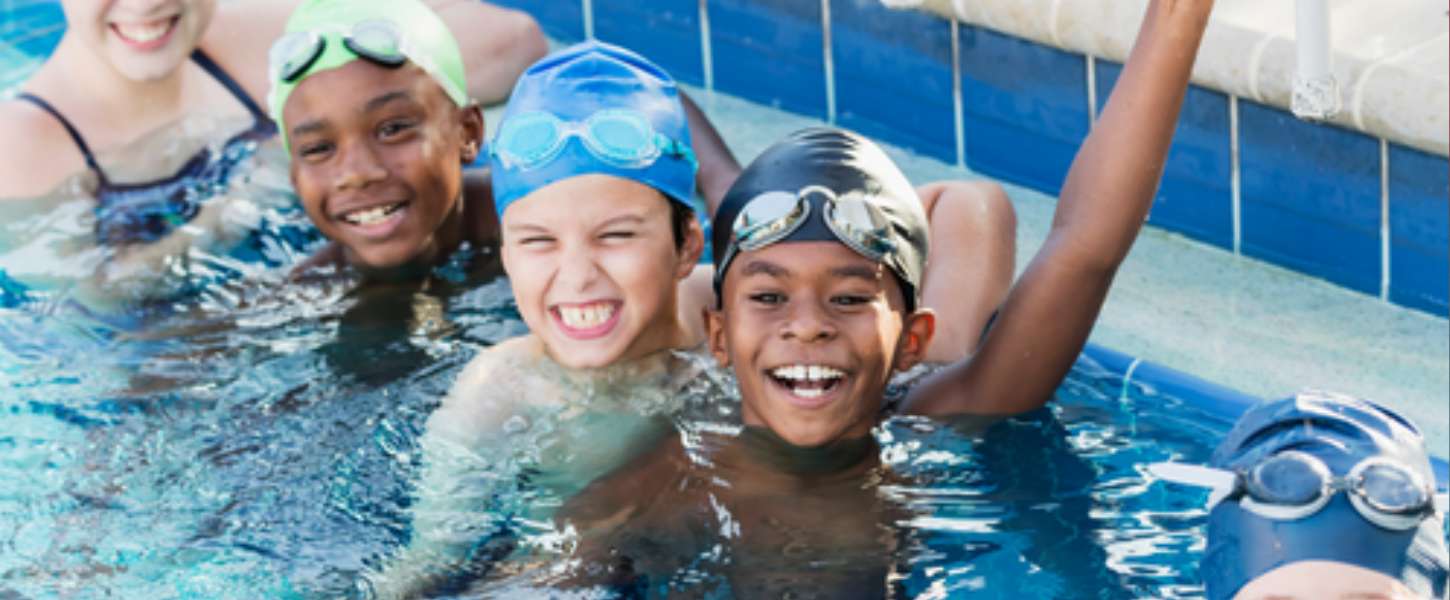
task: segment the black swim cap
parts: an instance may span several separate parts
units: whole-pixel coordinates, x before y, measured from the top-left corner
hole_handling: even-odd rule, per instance
[[[1380,572],[1405,584],[1410,590],[1427,597],[1443,598],[1447,581],[1447,553],[1443,530],[1443,515],[1430,515],[1414,529],[1395,531],[1378,526],[1361,517],[1341,490],[1321,510],[1298,520],[1276,520],[1260,516],[1231,500],[1218,503],[1209,514],[1208,543],[1201,569],[1210,600],[1229,599],[1250,581],[1281,566],[1304,560],[1325,560],[1351,564]],[[1210,467],[1243,472],[1280,453],[1291,450],[1307,453],[1322,461],[1335,476],[1342,477],[1366,458],[1380,458],[1398,463],[1429,482],[1435,481],[1421,434],[1410,422],[1391,410],[1368,401],[1322,392],[1310,392],[1256,406],[1244,414],[1211,456]]]
[[[716,262],[714,285],[718,303],[725,274],[733,261],[727,252],[732,240],[734,223],[744,207],[760,195],[771,192],[796,193],[810,186],[825,187],[840,197],[859,192],[885,217],[891,249],[878,259],[893,272],[901,285],[908,312],[915,310],[928,251],[928,225],[924,210],[913,186],[891,159],[874,143],[859,134],[837,128],[819,127],[796,131],[767,149],[748,165],[725,196],[712,221],[712,254]],[[836,241],[861,251],[840,238],[825,221],[825,198],[813,197],[806,222],[777,242]]]

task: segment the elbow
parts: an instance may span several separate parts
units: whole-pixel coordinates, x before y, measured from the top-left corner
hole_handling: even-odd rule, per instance
[[[538,22],[530,15],[521,11],[508,11],[500,20],[499,44],[495,46],[494,56],[511,75],[508,79],[511,83],[529,66],[544,56],[548,50],[548,44]]]

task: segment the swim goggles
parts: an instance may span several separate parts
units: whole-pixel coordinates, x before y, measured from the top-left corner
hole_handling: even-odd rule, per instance
[[[594,113],[580,122],[567,122],[548,112],[532,111],[511,116],[502,125],[489,151],[507,168],[528,170],[548,164],[561,154],[570,138],[578,138],[591,154],[607,164],[626,169],[639,169],[649,166],[663,156],[679,157],[692,165],[697,164],[694,154],[688,145],[658,132],[644,116],[637,111],[618,109],[606,109]]]
[[[1359,462],[1343,477],[1335,477],[1321,459],[1302,451],[1288,450],[1275,455],[1250,469],[1234,471],[1174,463],[1157,463],[1149,466],[1149,471],[1159,478],[1176,483],[1212,489],[1207,507],[1211,509],[1223,500],[1236,500],[1243,509],[1269,519],[1284,521],[1301,519],[1318,512],[1340,491],[1345,492],[1354,508],[1366,520],[1385,529],[1401,531],[1416,528],[1422,520],[1437,512],[1444,512],[1445,496],[1433,494],[1431,486],[1421,475],[1398,462],[1381,457],[1372,457]]]
[[[348,51],[361,58],[386,68],[397,68],[411,60],[436,80],[449,96],[461,105],[466,102],[466,93],[455,85],[427,55],[412,46],[396,23],[382,19],[371,19],[358,22],[349,28],[327,27],[287,33],[277,40],[269,50],[269,80],[293,83],[302,78],[324,53],[328,34],[341,35],[341,43]]]
[[[841,195],[822,185],[809,185],[796,192],[772,191],[762,193],[746,202],[732,224],[731,238],[720,264],[720,272],[724,272],[737,253],[757,250],[785,239],[801,227],[810,217],[812,195],[823,198],[823,219],[836,238],[866,258],[877,262],[896,249],[888,219],[872,198],[857,190]]]

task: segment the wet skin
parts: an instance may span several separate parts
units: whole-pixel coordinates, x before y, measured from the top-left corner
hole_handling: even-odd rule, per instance
[[[534,335],[539,336],[549,356],[563,367],[574,369],[596,368],[634,360],[661,350],[686,346],[687,330],[677,316],[676,284],[691,273],[704,244],[700,228],[692,219],[678,248],[671,229],[669,199],[642,183],[606,175],[589,174],[563,180],[536,190],[508,207],[502,219],[503,236],[502,257],[520,313]]]
[[[476,158],[483,134],[483,119],[477,106],[457,107],[429,75],[409,63],[393,70],[361,60],[307,77],[291,94],[282,114],[291,144],[291,177],[310,219],[324,235],[341,246],[344,260],[365,272],[382,275],[432,266],[456,248],[470,231],[463,217],[463,166]]]
[[[928,309],[906,315],[900,286],[885,267],[836,242],[798,242],[776,244],[739,255],[722,285],[723,309],[706,314],[710,351],[722,365],[732,365],[739,383],[744,421],[749,425],[767,426],[784,440],[796,446],[811,447],[867,435],[879,419],[881,396],[893,370],[906,370],[921,360],[934,330],[934,317]]]

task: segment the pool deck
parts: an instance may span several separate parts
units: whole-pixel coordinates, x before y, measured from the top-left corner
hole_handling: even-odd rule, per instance
[[[1148,226],[1120,271],[1091,341],[1260,397],[1284,396],[1305,388],[1334,390],[1373,399],[1402,411],[1424,429],[1431,455],[1450,457],[1450,325],[1445,318],[1410,310],[1312,278]],[[729,123],[720,131],[743,164],[788,132],[821,122],[713,92],[693,88],[688,90],[715,123]],[[1006,188],[1018,212],[1018,270],[1026,266],[1047,234],[1056,198],[1008,183]],[[888,146],[887,150],[914,182],[982,178],[969,170]]]

